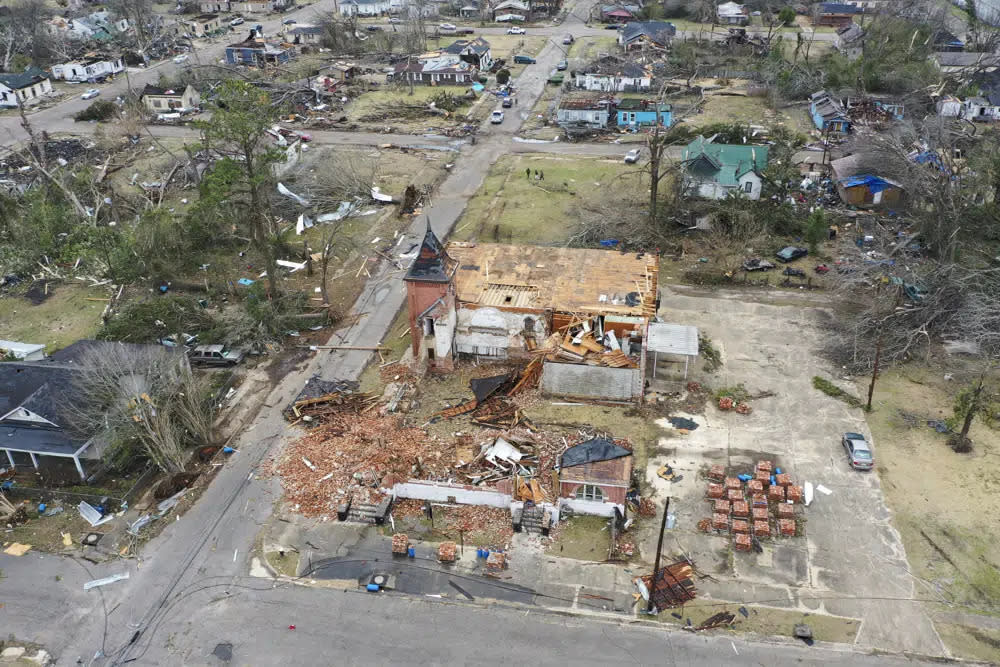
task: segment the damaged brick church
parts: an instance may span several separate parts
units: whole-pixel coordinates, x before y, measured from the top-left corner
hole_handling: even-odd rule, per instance
[[[647,328],[657,309],[658,257],[654,254],[605,250],[454,242],[443,245],[428,225],[419,253],[405,276],[414,363],[431,371],[448,372],[459,357],[499,360],[545,354],[541,388],[552,394],[622,400],[641,400],[645,371]]]

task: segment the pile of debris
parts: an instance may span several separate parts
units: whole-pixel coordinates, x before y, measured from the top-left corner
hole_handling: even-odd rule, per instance
[[[435,413],[432,420],[453,418],[460,415],[472,413],[472,420],[475,424],[486,427],[511,429],[522,425],[530,430],[534,430],[533,424],[519,409],[506,398],[536,386],[541,373],[541,363],[535,358],[520,371],[482,378],[473,378],[469,382],[474,398]]]
[[[804,501],[803,487],[794,485],[790,475],[781,472],[781,468],[772,469],[771,461],[761,460],[756,463],[753,474],[745,472],[729,476],[724,465],[713,465],[708,472],[707,498],[713,505],[712,518],[699,521],[698,526],[703,532],[732,533],[734,546],[737,551],[763,551],[758,541],[776,535],[791,537],[800,534],[801,524],[796,518],[796,505],[801,505]]]
[[[315,376],[310,379],[297,397],[283,412],[286,419],[294,424],[301,422],[311,425],[317,425],[335,418],[347,415],[357,415],[368,411],[378,403],[379,397],[369,393],[358,392],[359,383],[354,381],[327,381]]]
[[[603,329],[601,318],[576,318],[572,321],[552,334],[541,347],[533,350],[533,354],[548,360],[618,368],[639,368],[638,355],[632,355],[632,331],[628,331],[620,341],[613,328]],[[639,305],[642,299],[637,291],[624,296],[624,303],[631,305]]]
[[[414,477],[445,482],[454,477],[444,446],[422,429],[405,426],[399,417],[360,413],[339,419],[329,419],[289,447],[276,468],[282,479],[288,501],[305,516],[332,516],[338,505],[349,501],[353,504],[377,503],[385,497],[383,487],[390,488],[397,481]]]
[[[696,597],[696,588],[694,584],[694,567],[692,562],[688,560],[681,560],[665,566],[655,573],[655,581],[653,574],[645,575],[633,578],[633,582],[637,589],[640,597],[648,602],[652,598],[653,606],[657,613],[665,609],[682,606]]]

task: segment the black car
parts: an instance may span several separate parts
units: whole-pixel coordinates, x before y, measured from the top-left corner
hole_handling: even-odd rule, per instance
[[[568,64],[567,60],[563,59],[564,60],[561,60],[557,63],[556,68],[559,71],[564,71],[568,68]]]
[[[368,25],[367,27],[366,25],[366,30],[372,32],[380,31],[383,29],[379,26],[375,25]]]
[[[792,246],[788,246],[777,252],[776,256],[782,263],[787,263],[804,256],[808,255],[808,250],[804,248]]]
[[[605,26],[605,29],[610,30],[620,30],[621,26],[618,24],[610,24]]]

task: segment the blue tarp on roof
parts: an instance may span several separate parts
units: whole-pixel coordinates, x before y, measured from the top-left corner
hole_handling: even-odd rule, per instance
[[[876,176],[869,174],[859,174],[842,179],[839,183],[846,188],[853,187],[860,185],[864,185],[873,193],[881,192],[892,187],[897,187],[896,185]]]

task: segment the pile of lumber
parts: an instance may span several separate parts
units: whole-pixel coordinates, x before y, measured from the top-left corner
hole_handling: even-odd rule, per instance
[[[598,319],[577,318],[553,334],[532,352],[536,357],[551,361],[557,361],[618,368],[638,368],[638,361],[627,354],[615,333],[610,329],[605,332],[600,330]]]

